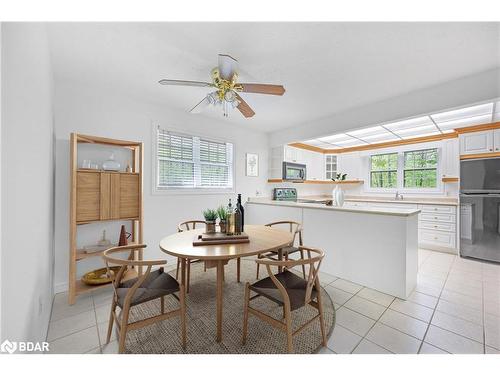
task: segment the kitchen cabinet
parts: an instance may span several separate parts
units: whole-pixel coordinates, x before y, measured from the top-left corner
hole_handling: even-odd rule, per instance
[[[271,148],[269,164],[269,179],[282,179],[282,165],[283,161],[295,163],[304,164],[307,166],[307,180],[325,180],[324,163],[324,154],[316,152],[285,145],[286,146],[279,146]]]
[[[418,239],[419,247],[455,253],[457,252],[457,221],[456,206],[452,205],[420,204],[397,202],[375,202],[353,201],[346,201],[343,207],[351,207],[362,208],[366,207],[377,208],[385,208],[389,209],[394,208],[421,209],[418,220]],[[464,225],[468,227],[470,232],[470,225],[462,223],[462,231]]]
[[[449,248],[456,248],[456,238],[455,233],[451,232],[447,232],[436,230],[431,230],[419,229],[419,243],[420,247],[425,248],[432,248],[436,247]]]
[[[500,152],[500,129],[496,129],[495,131],[494,129],[494,151],[496,152]]]
[[[459,177],[459,143],[458,138],[443,140],[442,155],[442,177]]]
[[[337,161],[337,155],[329,154],[328,154],[324,156],[325,170],[325,179],[331,179],[331,178],[336,176],[338,168]]]
[[[493,152],[495,147],[500,149],[500,140],[499,142],[498,137],[497,131],[493,130],[487,130],[489,131],[484,131],[468,133],[461,134],[459,138],[460,142],[460,155],[466,155],[486,153]],[[497,143],[494,147],[494,140],[497,140]]]

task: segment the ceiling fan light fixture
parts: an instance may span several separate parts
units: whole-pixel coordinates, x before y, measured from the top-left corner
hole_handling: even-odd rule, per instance
[[[189,111],[192,113],[199,113],[210,105],[217,106],[221,106],[225,117],[227,117],[229,110],[237,108],[242,115],[246,118],[251,118],[256,114],[253,110],[238,93],[249,93],[282,96],[285,92],[284,87],[280,85],[253,83],[238,83],[238,71],[237,60],[228,55],[219,54],[218,61],[218,66],[211,70],[211,76],[212,82],[191,81],[183,80],[162,79],[158,82],[163,85],[178,86],[211,87],[217,90],[208,94],[197,104]]]

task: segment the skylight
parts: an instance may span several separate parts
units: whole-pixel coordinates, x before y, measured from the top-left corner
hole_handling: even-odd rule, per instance
[[[486,104],[478,105],[464,108],[430,115],[430,117],[437,123],[439,123],[456,120],[460,120],[462,119],[485,115],[491,115],[493,108],[493,103],[488,103]]]
[[[464,108],[432,114],[415,118],[378,125],[310,140],[303,142],[303,143],[326,149],[332,149],[345,148],[385,142],[429,136],[452,132],[458,128],[493,122],[500,121],[500,101],[495,102],[471,106]]]

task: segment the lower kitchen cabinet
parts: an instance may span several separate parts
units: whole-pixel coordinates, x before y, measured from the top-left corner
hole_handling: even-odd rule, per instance
[[[453,205],[429,204],[421,204],[398,202],[382,202],[346,201],[344,207],[353,207],[360,208],[365,207],[388,208],[397,208],[420,209],[418,224],[419,232],[419,247],[453,253],[457,254],[458,234],[457,206]],[[462,228],[464,227],[464,223],[462,223]],[[471,228],[470,224],[467,228]]]

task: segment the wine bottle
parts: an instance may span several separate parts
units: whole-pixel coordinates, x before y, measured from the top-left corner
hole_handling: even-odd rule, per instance
[[[238,194],[237,201],[237,206],[241,212],[241,232],[244,232],[244,208],[242,204],[241,198],[241,194]]]
[[[242,214],[241,207],[237,204],[234,210],[234,225],[235,229],[234,232],[236,235],[240,235],[242,231]]]
[[[227,214],[226,233],[227,235],[231,235],[235,233],[235,214],[234,210],[232,206],[231,199],[229,199],[229,203],[227,207]]]

